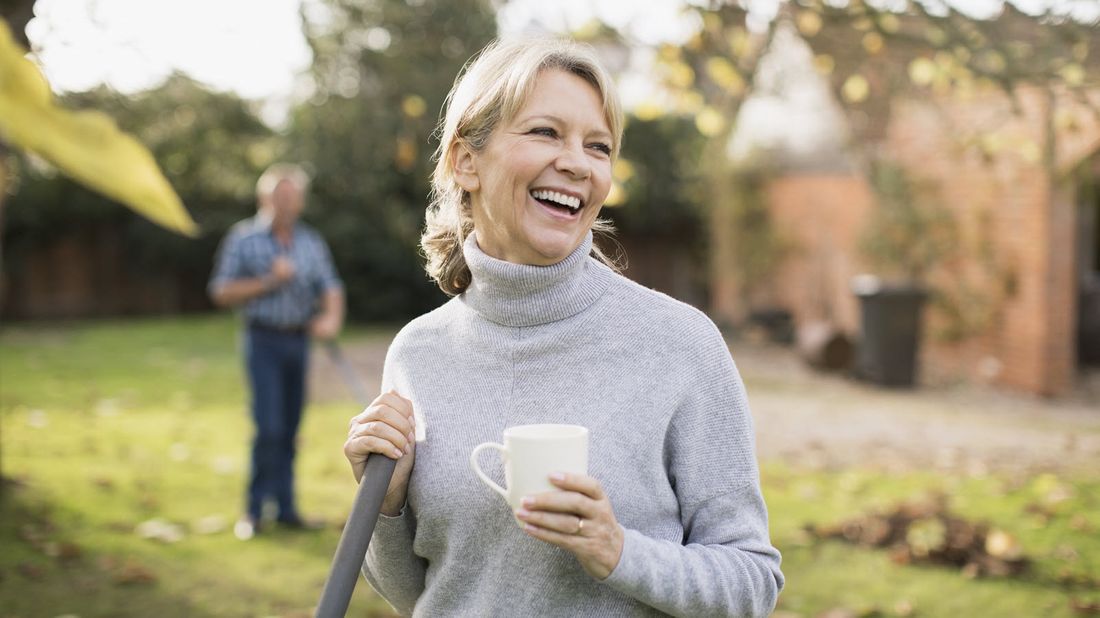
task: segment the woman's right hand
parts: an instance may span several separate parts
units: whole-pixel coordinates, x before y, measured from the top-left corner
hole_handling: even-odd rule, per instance
[[[397,464],[382,505],[382,514],[389,516],[396,516],[405,505],[408,482],[415,457],[415,424],[412,403],[392,390],[378,396],[364,411],[352,418],[349,424],[349,434],[343,448],[357,482],[361,481],[368,455],[378,453],[397,460]]]

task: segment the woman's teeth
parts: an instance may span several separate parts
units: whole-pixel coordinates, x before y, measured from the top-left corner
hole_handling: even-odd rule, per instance
[[[566,195],[558,192],[546,190],[531,191],[532,197],[541,202],[548,203],[552,206],[566,208],[575,214],[582,206],[580,199],[575,197]]]

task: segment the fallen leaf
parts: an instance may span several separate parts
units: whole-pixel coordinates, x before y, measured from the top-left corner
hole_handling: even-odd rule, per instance
[[[821,613],[817,614],[815,618],[859,618],[853,610],[846,608],[833,608]]]
[[[135,532],[139,537],[147,539],[160,541],[166,543],[174,543],[184,539],[184,533],[180,526],[159,518],[155,518],[141,523],[135,528]]]
[[[203,535],[207,535],[219,533],[226,529],[228,525],[225,517],[221,515],[209,515],[193,522],[191,526],[192,531],[196,534]]]
[[[118,585],[147,585],[157,582],[157,576],[148,568],[132,560],[124,564],[119,571],[114,574],[113,580]]]
[[[1005,560],[1014,560],[1019,559],[1022,555],[1022,548],[1018,540],[1010,534],[1002,530],[994,529],[989,532],[986,538],[985,545],[986,552],[993,557]]]
[[[43,579],[45,575],[45,570],[41,565],[25,562],[17,564],[16,571],[25,578],[34,581],[39,581]]]
[[[1070,608],[1076,613],[1083,615],[1100,615],[1100,601],[1088,601],[1075,598],[1070,599]]]

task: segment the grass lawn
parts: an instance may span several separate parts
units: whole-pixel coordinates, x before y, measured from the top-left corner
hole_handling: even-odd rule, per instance
[[[229,532],[239,510],[251,426],[247,417],[233,319],[218,317],[6,327],[0,335],[0,410],[3,474],[10,479],[0,499],[0,616],[307,616],[315,603],[340,533],[335,525],[320,533],[275,532],[243,544]],[[918,474],[892,475],[861,468],[828,472],[791,470],[776,462],[764,462],[763,481],[772,519],[773,541],[782,549],[788,582],[779,612],[808,617],[842,607],[856,615],[1080,617],[1070,606],[1100,601],[1100,479],[1039,474],[1017,477]],[[1035,565],[1026,577],[1011,580],[969,579],[951,568],[894,565],[885,552],[814,540],[802,530],[806,523],[828,523],[932,490],[949,493],[955,513],[985,520],[1018,538]],[[354,489],[338,443],[355,404],[311,405],[303,425],[299,469],[302,510],[333,522],[343,521]],[[360,583],[349,614],[385,615],[389,608]],[[181,537],[171,543],[141,537],[136,527],[152,519],[163,535]],[[353,331],[348,339],[389,338],[390,331]]]

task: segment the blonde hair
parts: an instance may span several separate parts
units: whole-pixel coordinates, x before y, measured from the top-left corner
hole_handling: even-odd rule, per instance
[[[256,183],[256,200],[262,204],[266,198],[272,195],[279,183],[285,180],[289,180],[305,194],[308,190],[310,183],[310,177],[303,167],[296,164],[283,162],[272,164],[262,174]]]
[[[447,98],[446,110],[437,129],[440,140],[432,180],[432,190],[420,246],[428,262],[425,267],[430,277],[449,295],[461,294],[471,282],[471,275],[462,252],[463,243],[473,230],[469,194],[458,185],[452,166],[451,151],[461,142],[477,152],[485,147],[492,132],[502,123],[511,120],[526,104],[542,70],[559,69],[579,76],[594,87],[602,99],[605,117],[612,134],[612,161],[618,156],[623,128],[622,111],[611,78],[601,66],[592,48],[571,41],[547,38],[494,41],[472,59],[460,73]],[[610,221],[596,219],[593,232],[609,234],[613,231]],[[616,270],[616,264],[593,244],[592,255]]]

